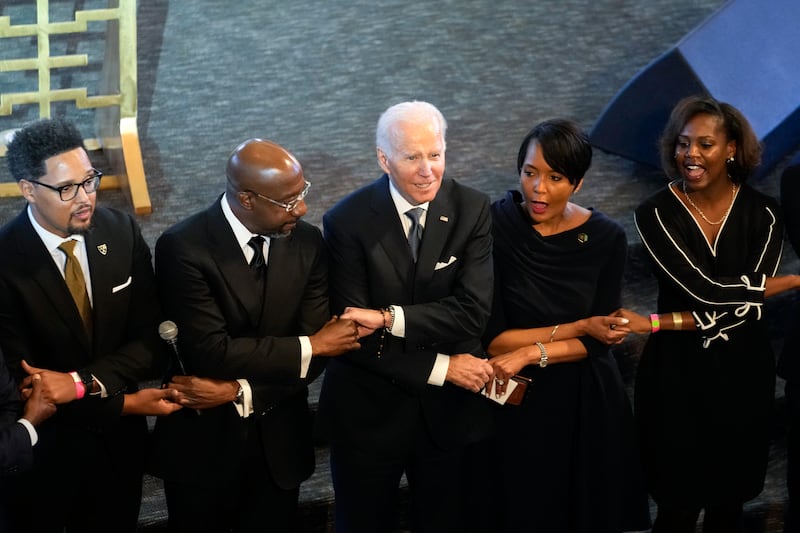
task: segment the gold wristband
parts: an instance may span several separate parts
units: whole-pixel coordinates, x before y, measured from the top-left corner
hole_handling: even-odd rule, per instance
[[[676,330],[681,330],[683,321],[681,313],[677,312],[672,312],[672,316],[674,328]]]
[[[553,328],[550,335],[549,342],[550,343],[554,342],[554,338],[558,329],[560,326],[560,324],[558,324],[553,327]]]

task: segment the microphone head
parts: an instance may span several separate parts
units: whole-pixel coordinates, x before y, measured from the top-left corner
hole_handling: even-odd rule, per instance
[[[158,333],[162,339],[168,342],[176,340],[178,335],[178,329],[176,324],[172,321],[167,320],[161,323],[158,328]]]

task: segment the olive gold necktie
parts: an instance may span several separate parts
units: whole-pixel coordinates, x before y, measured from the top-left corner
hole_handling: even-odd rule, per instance
[[[85,283],[85,279],[79,262],[77,258],[74,254],[74,249],[77,243],[73,238],[60,244],[58,248],[66,255],[65,272],[65,281],[74,301],[85,327],[86,332],[90,339],[92,335],[92,309]]]

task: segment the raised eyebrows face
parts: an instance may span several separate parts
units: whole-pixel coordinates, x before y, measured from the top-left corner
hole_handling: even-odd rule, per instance
[[[535,223],[552,222],[562,217],[572,194],[581,188],[582,181],[576,185],[572,184],[566,176],[552,169],[545,159],[543,151],[540,144],[535,140],[530,143],[520,174],[520,186],[527,212]]]

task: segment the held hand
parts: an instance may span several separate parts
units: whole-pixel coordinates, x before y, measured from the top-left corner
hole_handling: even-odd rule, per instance
[[[47,401],[43,398],[42,387],[42,377],[35,373],[32,377],[32,384],[31,393],[25,404],[24,413],[23,417],[35,426],[39,425],[43,421],[51,416],[56,412],[56,408],[55,404]]]
[[[193,376],[182,376],[176,375],[168,385],[168,389],[174,389],[178,393],[171,399],[185,407],[190,407],[196,409],[209,409],[235,400],[240,384],[235,380],[223,380]]]
[[[628,324],[630,319],[613,314],[608,316],[593,316],[583,320],[583,328],[586,334],[607,345],[618,344],[622,342],[631,331]]]
[[[32,393],[32,381],[35,374],[41,376],[41,390],[42,398],[46,401],[57,405],[68,403],[76,399],[76,388],[73,378],[67,373],[58,372],[34,367],[27,364],[23,359],[21,365],[23,369],[29,375],[23,379],[20,385],[20,390],[23,398],[28,399]]]
[[[363,308],[347,307],[341,317],[343,319],[348,319],[352,320],[358,324],[360,330],[364,329],[365,335],[371,334],[376,330],[384,327],[385,316],[382,311],[374,309],[367,309]]]
[[[651,322],[649,318],[641,315],[628,309],[622,308],[613,313],[614,316],[625,318],[629,320],[628,327],[632,333],[645,334],[650,333],[651,329]]]
[[[360,344],[358,340],[360,337],[360,333],[356,323],[352,320],[334,316],[316,333],[309,337],[312,347],[312,356],[336,356],[346,352],[360,348]]]
[[[125,394],[122,413],[126,415],[161,416],[166,416],[182,408],[181,405],[175,402],[179,394],[176,390],[167,388],[166,389],[146,388],[131,394]]]
[[[445,380],[458,386],[477,393],[492,379],[493,373],[492,367],[486,359],[482,359],[469,354],[459,354],[450,356],[448,368]]]
[[[498,396],[502,396],[505,392],[508,382],[512,376],[516,375],[522,368],[531,363],[526,352],[528,346],[511,352],[494,357],[488,361],[493,369],[494,379],[494,391]],[[492,390],[491,382],[487,383],[485,394],[490,394]]]

